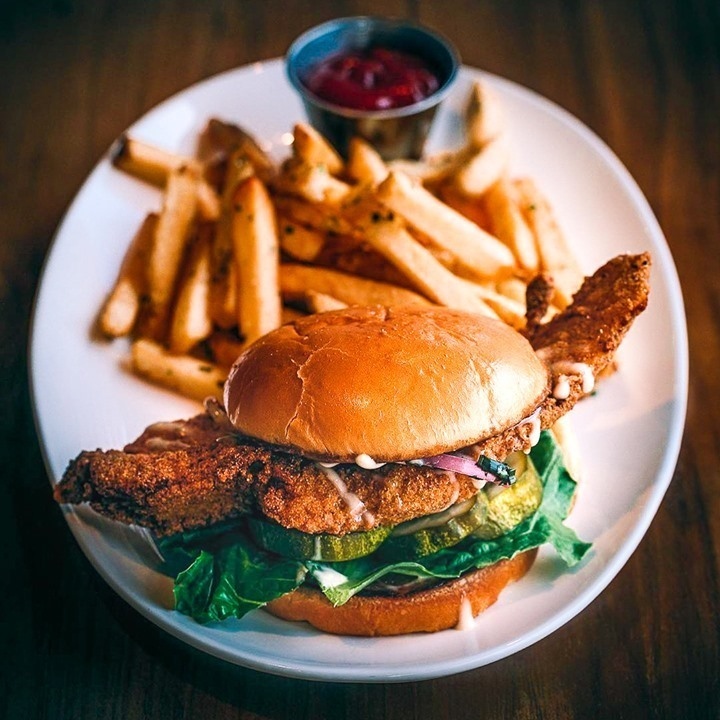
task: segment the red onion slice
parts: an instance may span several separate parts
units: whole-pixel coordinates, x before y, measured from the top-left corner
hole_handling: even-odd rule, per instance
[[[476,463],[471,457],[460,453],[445,453],[420,459],[417,463],[422,465],[455,472],[477,479],[502,485],[506,485],[511,484],[512,480],[482,469]]]

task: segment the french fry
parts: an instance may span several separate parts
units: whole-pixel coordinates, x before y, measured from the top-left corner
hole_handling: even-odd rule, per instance
[[[167,151],[126,135],[122,135],[111,150],[111,160],[114,166],[125,172],[160,188],[165,186],[171,172],[181,167],[191,167],[197,174],[196,190],[198,197],[198,211],[204,220],[216,220],[219,214],[219,200],[214,190],[200,175],[200,164],[192,158]]]
[[[188,352],[199,342],[207,338],[212,332],[212,322],[209,305],[210,277],[210,258],[212,235],[212,228],[207,225],[201,225],[192,243],[188,254],[185,271],[181,280],[175,301],[169,336],[169,347],[172,352],[179,354]]]
[[[131,350],[131,361],[134,372],[152,382],[189,398],[202,401],[209,397],[214,397],[222,401],[223,386],[227,375],[226,371],[214,364],[188,355],[176,355],[169,352],[158,343],[142,338],[132,343]]]
[[[503,321],[518,330],[524,328],[526,324],[525,311],[525,303],[509,297],[498,292],[482,284],[466,281],[470,291],[486,303],[496,314]]]
[[[483,195],[489,188],[500,180],[506,171],[509,163],[509,154],[506,143],[502,137],[497,137],[486,144],[463,162],[454,174],[453,183],[456,188],[466,195],[473,196]]]
[[[301,159],[291,158],[283,164],[280,172],[273,182],[273,188],[278,191],[296,196],[315,203],[339,204],[347,196],[351,189],[349,185],[330,174],[325,165],[317,164],[311,165]]]
[[[399,214],[436,244],[452,253],[463,268],[472,276],[481,278],[494,276],[513,266],[513,255],[503,243],[445,204],[421,185],[402,173],[392,171],[378,188],[377,194],[380,201],[388,207]]]
[[[350,236],[328,235],[323,250],[317,258],[315,264],[391,284],[403,286],[409,285],[406,277],[383,256],[372,248],[364,239],[360,240]]]
[[[502,295],[524,306],[526,302],[527,283],[522,279],[513,275],[512,277],[504,278],[496,282],[496,290]]]
[[[468,157],[475,151],[470,148],[461,148],[458,150],[442,152],[420,160],[407,160],[403,159],[390,161],[387,166],[390,172],[398,171],[428,186],[440,185],[451,177]]]
[[[235,188],[243,181],[253,175],[257,175],[256,167],[251,158],[247,153],[245,147],[239,147],[230,153],[227,163],[226,171],[223,180],[223,200],[232,196]]]
[[[434,257],[432,253],[411,236],[394,212],[375,209],[370,201],[368,209],[356,207],[354,211],[354,217],[369,245],[385,257],[407,277],[413,287],[435,303],[453,308],[466,310],[490,316],[497,317],[495,313],[470,289],[466,283],[451,272]]]
[[[252,167],[252,172],[257,175],[263,182],[269,182],[276,172],[275,166],[272,160],[254,137],[238,126],[215,118],[211,118],[200,135],[198,145],[198,157],[205,167],[207,173],[221,187],[224,176],[230,171],[226,166],[232,162],[232,156],[242,156]]]
[[[308,290],[305,294],[305,301],[306,307],[309,313],[319,313],[342,309],[347,307],[347,304],[330,295],[312,290]]]
[[[282,264],[280,268],[280,285],[283,297],[289,301],[303,301],[308,291],[316,291],[333,297],[349,305],[373,305],[377,304],[389,306],[408,305],[416,305],[431,306],[431,302],[421,295],[411,290],[387,283],[360,277],[347,273],[320,267],[294,264]]]
[[[512,251],[520,268],[531,274],[538,272],[540,264],[535,238],[526,221],[515,198],[514,186],[508,179],[502,179],[491,187],[484,196],[484,200],[494,235],[504,242]]]
[[[275,211],[265,185],[254,175],[240,183],[235,193],[232,222],[232,233],[238,285],[238,325],[246,341],[251,342],[281,325],[281,304],[278,279],[279,249]]]
[[[220,200],[214,189],[203,179],[199,178],[197,185],[197,201],[198,213],[201,218],[206,221],[213,221],[217,220],[220,214]]]
[[[352,233],[352,227],[342,216],[340,208],[322,203],[314,203],[296,197],[282,196],[274,196],[273,201],[278,213],[284,217],[310,228],[326,233],[335,233],[341,235],[348,235]]]
[[[482,198],[465,195],[452,185],[447,184],[440,187],[438,191],[438,195],[443,202],[488,232],[490,228],[490,223],[488,217]]]
[[[197,209],[197,195],[196,190],[197,174],[191,167],[182,166],[171,170],[168,180],[164,203],[157,222],[154,239],[148,261],[148,305],[147,322],[141,334],[154,339],[163,339],[167,330],[176,281],[185,250],[186,243]]]
[[[466,136],[468,144],[473,147],[481,148],[489,142],[503,134],[506,123],[503,110],[495,94],[486,82],[481,80],[473,84],[465,113]]]
[[[181,166],[190,166],[195,162],[192,158],[172,153],[126,135],[122,135],[117,141],[111,150],[111,162],[117,168],[131,175],[160,188],[165,186],[170,171]]]
[[[230,152],[225,172],[221,202],[221,208],[211,252],[210,314],[213,320],[219,327],[229,329],[237,324],[237,275],[234,260],[233,242],[231,228],[233,212],[234,195],[239,184],[256,173],[256,167],[246,152],[247,149],[244,144]]]
[[[311,229],[292,221],[279,218],[278,227],[280,245],[283,251],[293,259],[306,262],[312,262],[317,259],[325,244],[325,234],[317,230]]]
[[[229,369],[248,344],[232,333],[225,331],[218,331],[211,334],[208,340],[208,344],[216,365],[222,368]]]
[[[331,175],[337,175],[343,173],[344,163],[341,157],[325,138],[314,128],[309,124],[301,122],[294,126],[294,135],[293,150],[296,156],[302,159],[305,164],[313,166],[323,166]]]
[[[377,185],[385,179],[389,171],[385,162],[378,152],[366,141],[359,137],[352,137],[349,143],[346,173],[350,178],[362,184]]]
[[[208,339],[208,344],[215,364],[223,368],[229,369],[242,352],[248,347],[248,342],[238,337],[234,332],[223,330],[212,332],[212,334]],[[282,324],[286,324],[306,315],[307,314],[295,308],[284,306],[281,312]]]
[[[237,324],[237,281],[232,242],[229,232],[222,229],[221,223],[217,225],[211,248],[209,310],[214,323],[220,327],[227,329]]]
[[[411,226],[405,226],[410,235],[429,251],[443,265],[452,272],[460,277],[465,277],[467,274],[476,279],[477,278],[475,273],[465,271],[461,263],[458,262],[457,256],[446,249],[438,246],[429,238]]]
[[[569,248],[548,201],[530,178],[520,178],[514,182],[519,198],[518,203],[525,218],[534,235],[539,255],[540,268],[551,275],[555,284],[555,291],[553,302],[559,309],[563,309],[572,302],[572,297],[582,283],[584,275],[575,257]]]
[[[137,321],[146,289],[146,269],[158,218],[156,214],[147,215],[130,244],[122,263],[114,286],[107,298],[99,315],[98,325],[103,334],[109,337],[119,337],[131,333]]]
[[[136,373],[189,397],[219,396],[227,370],[249,343],[280,325],[306,315],[353,305],[444,305],[496,317],[519,330],[526,328],[526,283],[539,269],[553,275],[555,290],[546,318],[568,304],[583,275],[567,246],[549,204],[531,180],[510,178],[505,120],[491,85],[482,80],[474,84],[465,111],[466,144],[421,160],[385,160],[364,139],[350,139],[347,164],[324,137],[304,122],[295,125],[292,155],[278,168],[260,144],[238,126],[212,118],[200,135],[197,158],[169,152],[126,136],[120,139],[111,157],[115,166],[164,190],[164,204],[157,218],[148,218],[129,247],[115,284],[98,316],[98,326],[108,336],[133,333],[132,363]],[[200,360],[192,355],[201,341],[214,362]]]

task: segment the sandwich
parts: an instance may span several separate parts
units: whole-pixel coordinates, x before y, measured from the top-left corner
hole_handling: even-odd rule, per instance
[[[527,326],[522,334],[493,318],[441,307],[355,307],[301,318],[260,338],[239,356],[224,386],[224,403],[207,402],[205,412],[189,420],[156,423],[122,450],[84,452],[71,462],[54,492],[59,503],[87,503],[109,518],[148,529],[164,559],[164,569],[175,576],[175,609],[202,622],[216,622],[262,608],[283,619],[308,622],[322,631],[351,635],[392,635],[464,626],[496,600],[503,587],[529,572],[539,547],[549,542],[568,566],[580,562],[591,547],[564,524],[577,490],[552,427],[580,400],[593,392],[595,380],[613,364],[616,348],[647,302],[650,258],[646,254],[616,257],[587,279],[567,309],[544,323],[552,286],[544,277],[529,286]]]

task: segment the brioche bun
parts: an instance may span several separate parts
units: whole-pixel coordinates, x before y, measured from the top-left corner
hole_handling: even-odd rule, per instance
[[[455,580],[407,595],[395,596],[369,596],[357,595],[341,606],[335,608],[319,590],[304,586],[269,603],[265,608],[277,617],[293,621],[306,621],[318,629],[330,633],[361,636],[385,636],[421,632],[434,632],[459,626],[464,612],[463,605],[469,603],[473,618],[494,603],[505,586],[521,578],[529,571],[536,557],[537,548],[517,555],[513,559],[499,561],[493,565],[468,573]]]
[[[277,329],[254,343],[238,358],[225,385],[225,406],[232,424],[242,433],[314,458],[348,462],[363,453],[380,462],[407,460],[456,450],[493,435],[528,416],[548,391],[548,372],[524,337],[498,320],[471,313],[439,307],[427,308],[413,307],[389,308],[359,307],[309,316]]]

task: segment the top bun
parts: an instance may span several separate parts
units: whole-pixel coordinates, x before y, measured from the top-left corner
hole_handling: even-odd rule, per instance
[[[320,459],[348,462],[363,452],[378,462],[408,460],[456,450],[493,435],[530,415],[548,391],[548,372],[524,337],[497,319],[445,308],[386,307],[358,307],[310,316],[281,327],[256,341],[236,360],[225,386],[225,404],[230,420],[241,433]]]

